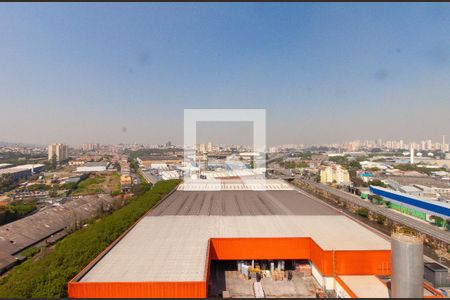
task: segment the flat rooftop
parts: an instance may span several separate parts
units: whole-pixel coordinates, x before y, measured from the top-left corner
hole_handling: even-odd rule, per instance
[[[256,178],[246,178],[245,180],[241,178],[235,179],[225,179],[213,178],[215,179],[199,180],[195,180],[183,183],[178,186],[177,190],[182,191],[225,191],[229,190],[234,191],[259,191],[288,190],[294,190],[290,185],[280,180],[268,179],[263,180]]]
[[[355,294],[358,298],[383,298],[385,299],[390,298],[388,287],[379,279],[375,276],[369,275],[347,275],[343,276],[338,276]]]
[[[364,227],[344,216],[275,216],[153,216],[147,215],[81,278],[80,282],[125,282],[200,281],[204,280],[207,256],[208,239],[213,238],[235,238],[310,237],[324,250],[390,250],[390,244]],[[345,231],[347,239],[341,235]]]
[[[20,172],[27,170],[31,170],[35,168],[40,168],[45,166],[42,164],[27,164],[25,165],[21,165],[5,168],[1,168],[0,171],[0,175],[3,174],[15,173]]]
[[[152,216],[175,215],[206,215],[239,216],[270,215],[339,215],[337,211],[309,197],[294,190],[276,191],[182,191],[178,190],[172,194],[147,214]]]
[[[171,282],[200,281],[204,280],[207,261],[208,242],[212,238],[283,238],[302,237],[311,238],[322,250],[390,250],[390,244],[378,235],[318,201],[296,190],[248,191],[185,191],[181,187],[171,194],[150,211],[120,240],[83,275],[79,281],[84,282]]]

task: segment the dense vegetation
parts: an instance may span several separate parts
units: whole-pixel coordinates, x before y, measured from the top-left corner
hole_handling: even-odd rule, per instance
[[[17,152],[3,152],[1,153],[0,154],[0,163],[9,163],[14,165],[18,165],[32,163],[36,163],[47,159],[46,153],[38,154],[25,154]]]
[[[139,183],[141,184],[133,185],[132,189],[132,193],[137,196],[138,196],[145,193],[149,190],[150,190],[151,186],[148,183],[144,182]]]
[[[310,165],[306,162],[302,161],[285,161],[281,163],[282,166],[287,169],[304,168],[308,168],[309,166]]]
[[[369,212],[367,208],[359,208],[358,210],[357,208],[356,214],[363,217],[368,218],[369,214]]]
[[[441,171],[445,171],[445,168],[434,168],[432,169],[424,167],[421,167],[415,164],[397,164],[399,165],[395,165],[395,168],[400,170],[403,171],[416,171],[420,173],[424,173],[429,175],[432,173],[430,172]]]
[[[384,182],[378,179],[374,179],[370,181],[370,185],[383,187],[386,188],[387,186]]]
[[[40,248],[39,248],[32,246],[22,251],[20,254],[21,255],[25,257],[29,258],[35,255],[40,252]]]
[[[10,174],[3,174],[1,175],[0,176],[0,193],[9,191],[10,190],[13,188],[14,188],[15,184]]]
[[[19,219],[24,217],[37,209],[36,201],[32,200],[22,201],[12,202],[12,203],[2,207],[0,207],[0,225],[2,225]]]
[[[312,158],[311,157],[312,153],[310,151],[306,151],[304,152],[296,152],[291,154],[290,157],[298,157],[304,160],[308,160]]]
[[[52,186],[41,183],[36,184],[30,185],[26,187],[26,190],[31,191],[47,191],[52,189]]]
[[[159,182],[150,190],[134,199],[126,206],[109,215],[70,235],[58,242],[52,252],[42,257],[35,257],[38,259],[30,259],[10,271],[5,277],[0,280],[0,298],[9,297],[22,298],[29,297],[54,298],[67,297],[67,282],[71,279],[122,233],[179,183],[178,179]]]
[[[359,161],[365,160],[364,159],[364,157],[357,157],[357,158],[353,160],[349,160],[347,156],[336,156],[334,157],[329,157],[329,160],[338,164],[349,170],[360,170],[362,169],[361,165]]]
[[[143,157],[155,155],[173,155],[177,153],[177,152],[181,152],[184,150],[180,148],[174,148],[172,149],[142,149],[130,152],[129,155],[130,159],[134,159],[138,157]]]

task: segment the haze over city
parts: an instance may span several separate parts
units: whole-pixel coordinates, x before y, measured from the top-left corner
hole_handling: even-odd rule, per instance
[[[190,3],[101,3],[93,4],[73,3],[11,4],[1,3],[0,8],[0,104],[2,115],[0,122],[0,141],[45,144],[61,141],[69,144],[96,143],[164,143],[168,140],[182,145],[184,108],[266,108],[268,144],[297,143],[337,143],[353,139],[369,139],[440,140],[442,135],[450,136],[450,71],[450,8],[444,4],[366,4],[350,3],[320,4],[292,3],[279,4],[269,3],[210,4]],[[226,135],[209,134],[227,144]]]

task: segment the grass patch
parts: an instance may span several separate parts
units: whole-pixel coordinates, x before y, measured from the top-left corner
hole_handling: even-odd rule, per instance
[[[0,208],[0,225],[6,224],[22,218],[33,212],[37,209],[36,201],[26,200],[28,201],[17,201]]]
[[[73,195],[83,195],[101,193],[103,189],[99,188],[100,183],[101,185],[105,180],[105,176],[101,175],[96,175],[96,176],[88,178],[78,184],[77,188],[73,191]]]
[[[32,297],[45,298],[58,298],[67,297],[67,282],[71,279],[137,220],[178,184],[180,180],[160,181],[150,190],[140,196],[134,198],[128,205],[80,230],[68,236],[55,245],[54,251],[36,261],[28,260],[12,269],[7,275],[0,280],[0,298],[28,298]]]
[[[35,255],[40,252],[40,248],[38,248],[33,246],[26,249],[21,252],[20,251],[20,255],[24,256],[25,257],[30,258],[34,256]]]

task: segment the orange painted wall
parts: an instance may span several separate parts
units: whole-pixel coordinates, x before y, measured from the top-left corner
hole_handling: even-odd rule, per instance
[[[367,251],[335,251],[336,265],[336,273],[340,275],[390,275],[390,256],[391,252],[389,250],[383,251],[378,250],[372,251],[367,250]]]
[[[210,259],[219,260],[272,259],[310,259],[321,272],[325,276],[334,276],[334,273],[342,275],[390,275],[390,250],[338,251],[326,251],[322,249],[310,238],[214,238],[210,240]]]
[[[183,297],[198,298],[207,296],[207,285],[209,274],[209,264],[211,260],[236,260],[259,259],[310,259],[324,276],[347,275],[390,275],[390,250],[364,251],[326,251],[322,249],[310,238],[211,238],[208,245],[205,275],[205,281],[197,282],[119,282],[103,283],[77,282],[78,275],[70,282],[68,287],[69,297],[75,298],[86,297],[103,297],[114,298],[118,297],[177,298]]]
[[[211,252],[210,259],[217,260],[234,260],[257,259],[308,259],[310,256],[310,238],[212,238],[210,241],[210,248]]]
[[[206,298],[207,287],[205,282],[71,282],[68,286],[68,293],[70,298],[149,298],[147,297],[156,298]]]
[[[310,258],[309,258],[321,273],[322,275],[327,276],[333,276],[333,255],[331,251],[325,251],[320,248],[312,239],[311,242],[311,246],[310,251],[311,255]]]

